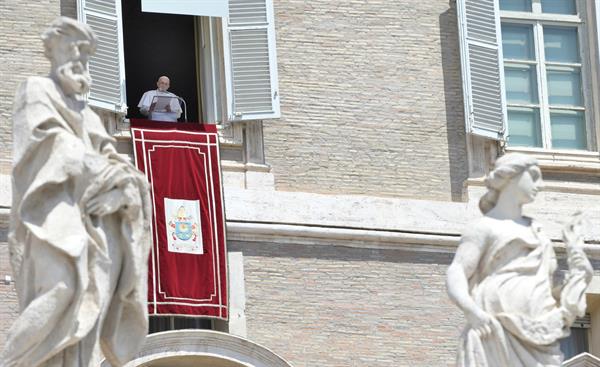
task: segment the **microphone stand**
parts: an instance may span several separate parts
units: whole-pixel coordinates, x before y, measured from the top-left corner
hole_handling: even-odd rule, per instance
[[[188,122],[187,117],[187,105],[184,99],[176,95],[175,96],[176,98],[182,102],[183,102],[184,112],[184,122]]]

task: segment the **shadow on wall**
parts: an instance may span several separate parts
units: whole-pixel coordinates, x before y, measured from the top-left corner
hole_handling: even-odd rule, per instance
[[[77,7],[76,0],[61,0],[60,3],[60,15],[62,16],[66,16],[75,19],[77,19]]]
[[[417,251],[403,250],[357,248],[340,246],[306,245],[293,244],[253,243],[249,245],[245,243],[231,240],[228,244],[228,251],[236,251],[243,252],[244,256],[255,257],[266,257],[273,258],[277,257],[299,259],[311,259],[337,261],[377,262],[419,264],[444,265],[449,265],[454,257],[454,253]]]
[[[439,15],[440,42],[444,80],[445,109],[447,125],[448,153],[450,166],[451,196],[453,201],[467,201],[466,182],[468,175],[468,162],[464,121],[464,115],[459,46],[457,17],[456,10],[456,0],[450,0],[448,10]]]

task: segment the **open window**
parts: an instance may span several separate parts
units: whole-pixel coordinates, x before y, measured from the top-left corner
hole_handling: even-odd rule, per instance
[[[280,117],[278,92],[273,7],[272,0],[133,0],[128,1],[114,0],[78,0],[78,15],[80,20],[88,24],[98,34],[98,52],[90,59],[89,68],[94,82],[89,97],[90,104],[99,108],[134,117],[138,116],[137,104],[143,92],[156,88],[155,83],[159,76],[166,75],[171,78],[171,91],[186,100],[189,121],[216,122],[254,120]]]
[[[488,138],[506,141],[507,147],[546,150],[560,150],[583,151],[597,150],[598,123],[594,117],[594,85],[598,72],[598,60],[593,57],[598,51],[594,12],[596,5],[592,2],[577,0],[457,0],[459,24],[464,100],[467,132]]]

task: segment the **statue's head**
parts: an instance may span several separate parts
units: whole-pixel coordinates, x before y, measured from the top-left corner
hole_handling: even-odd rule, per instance
[[[59,17],[53,21],[49,28],[45,30],[41,37],[43,41],[45,49],[45,56],[51,61],[51,71],[50,75],[58,81],[65,94],[70,95],[81,95],[88,92],[91,84],[91,78],[87,69],[89,57],[95,52],[97,41],[90,27],[85,24],[80,23],[73,19],[65,17]]]
[[[479,207],[484,214],[488,212],[496,206],[499,196],[502,191],[508,190],[512,193],[511,198],[517,201],[520,205],[532,202],[535,198],[538,192],[542,187],[542,175],[536,159],[527,155],[518,153],[509,153],[499,158],[495,163],[494,168],[488,175],[485,180],[485,184],[489,191],[479,200]]]

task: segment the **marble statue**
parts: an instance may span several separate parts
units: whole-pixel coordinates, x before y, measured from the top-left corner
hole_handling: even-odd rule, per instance
[[[95,50],[96,38],[89,27],[69,18],[61,17],[56,19],[42,35],[46,56],[52,62],[49,77],[30,77],[19,86],[14,102],[13,127],[13,196],[9,240],[10,258],[13,269],[20,310],[20,315],[9,331],[7,341],[0,362],[1,367],[79,367],[97,365],[102,354],[114,366],[121,366],[131,359],[144,341],[148,329],[147,304],[147,261],[149,250],[149,208],[148,184],[145,178],[127,159],[117,154],[113,138],[108,135],[99,117],[89,107],[85,98],[91,82],[87,67],[88,59]]]
[[[452,301],[464,312],[467,322],[458,349],[457,366],[482,367],[507,367],[561,366],[562,356],[559,346],[559,339],[569,336],[569,327],[577,316],[583,316],[586,308],[585,291],[592,277],[592,268],[583,250],[581,215],[575,215],[562,232],[567,251],[568,272],[561,287],[553,288],[553,275],[557,267],[557,262],[551,241],[546,237],[536,220],[522,215],[522,206],[533,201],[543,185],[541,172],[535,159],[523,154],[508,154],[498,159],[493,170],[486,179],[487,192],[481,199],[479,205],[484,216],[470,224],[464,232],[461,241],[447,275],[447,290]]]

